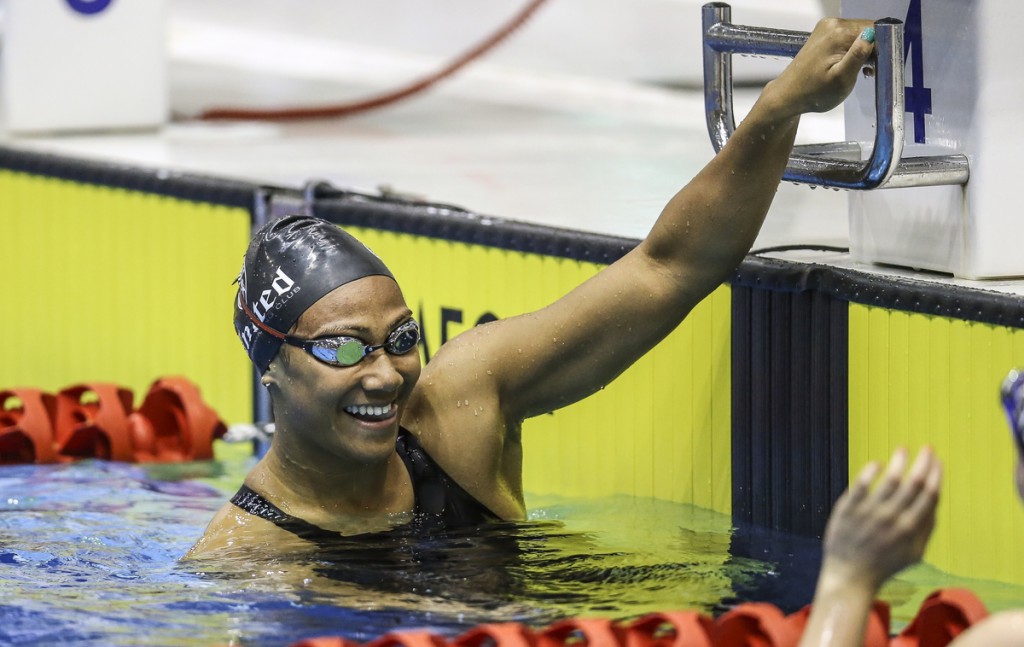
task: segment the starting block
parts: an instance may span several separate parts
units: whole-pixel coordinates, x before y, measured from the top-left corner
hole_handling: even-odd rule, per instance
[[[1024,98],[1024,79],[1015,69],[1012,28],[1024,17],[1024,5],[986,0],[842,0],[841,16],[876,20],[876,52],[873,83],[860,82],[844,105],[847,141],[795,147],[783,180],[849,190],[850,251],[852,260],[943,272],[958,278],[977,279],[1024,276],[1024,256],[1018,248],[1022,227],[1015,212],[1014,155],[1024,143],[1024,129],[1015,126],[1017,107]],[[807,33],[732,24],[729,4],[715,2],[703,6],[705,89],[709,134],[717,151],[736,127],[732,107],[731,53],[794,57],[808,37]]]

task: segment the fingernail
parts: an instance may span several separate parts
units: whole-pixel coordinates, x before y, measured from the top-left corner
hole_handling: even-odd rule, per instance
[[[863,30],[860,36],[860,38],[872,44],[875,40],[875,31],[874,27],[868,27]]]

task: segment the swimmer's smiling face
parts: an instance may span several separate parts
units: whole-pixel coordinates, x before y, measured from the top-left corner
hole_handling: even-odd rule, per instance
[[[275,419],[279,433],[288,435],[287,444],[365,462],[385,459],[392,453],[401,415],[420,374],[421,367],[418,350],[394,356],[381,349],[371,353],[353,366],[335,367],[320,361],[299,348],[283,345],[266,374],[273,400]],[[412,315],[397,284],[386,276],[368,276],[336,288],[304,312],[291,332],[296,337],[311,339],[342,335],[358,338],[366,344],[375,345],[383,343],[394,329],[410,320]]]

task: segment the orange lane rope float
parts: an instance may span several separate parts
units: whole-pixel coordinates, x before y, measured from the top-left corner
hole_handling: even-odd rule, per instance
[[[393,631],[365,644],[339,637],[311,638],[292,643],[289,647],[797,647],[809,616],[810,606],[788,616],[773,605],[764,603],[744,603],[715,619],[693,611],[652,613],[628,622],[620,623],[604,619],[569,619],[536,631],[516,623],[482,624],[450,639],[425,631]],[[958,635],[988,615],[984,606],[974,594],[964,589],[941,589],[927,597],[914,619],[900,634],[890,638],[890,613],[887,603],[876,602],[869,619],[864,642],[865,647],[945,647]]]
[[[87,458],[93,458],[129,462],[175,462],[213,459],[213,440],[223,437],[226,428],[216,412],[203,401],[197,386],[183,377],[164,377],[152,383],[139,409],[133,410],[133,394],[130,389],[111,383],[90,382],[67,387],[55,395],[31,388],[0,389],[0,464],[64,462]]]

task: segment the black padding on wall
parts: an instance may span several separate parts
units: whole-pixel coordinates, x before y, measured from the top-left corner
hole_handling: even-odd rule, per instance
[[[260,187],[254,184],[182,173],[163,169],[151,169],[123,164],[78,159],[0,147],[0,169],[81,183],[111,187],[165,196],[191,201],[243,208],[252,211]]]
[[[848,476],[847,351],[847,303],[815,290],[785,291],[734,286],[732,292],[733,321],[732,334],[732,416],[733,518],[738,523],[752,523],[809,536],[821,536],[832,505],[845,488]]]
[[[981,281],[977,288],[937,281],[930,281],[895,275],[885,275],[820,264],[797,262],[751,255],[747,257],[735,273],[731,282],[735,286],[742,286],[782,291],[815,290],[845,301],[889,309],[1011,327],[1024,328],[1024,299],[1022,295],[986,289]]]
[[[601,264],[610,264],[634,248],[639,240],[561,229],[481,215],[454,206],[387,199],[348,192],[337,192],[329,197],[317,198],[313,203],[313,214],[342,226],[364,227],[509,250],[571,259]]]

